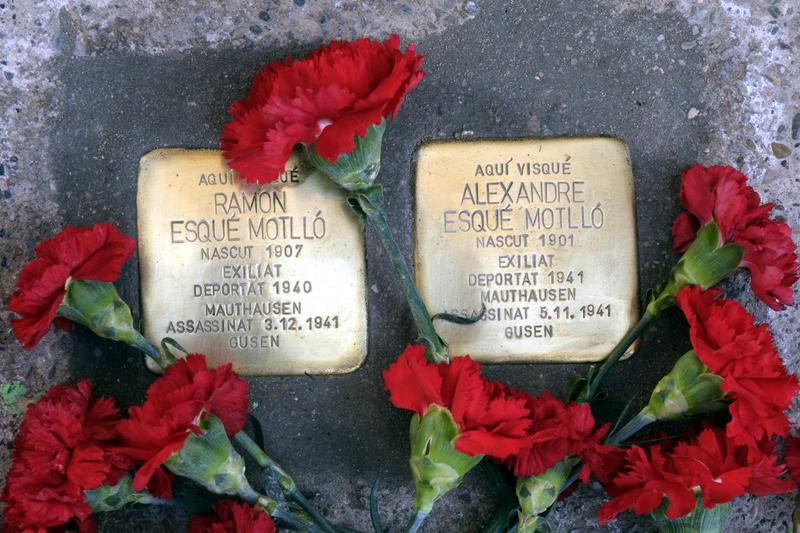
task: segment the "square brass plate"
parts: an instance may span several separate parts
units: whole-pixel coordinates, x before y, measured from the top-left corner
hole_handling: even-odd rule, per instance
[[[416,270],[419,287],[431,311],[475,316],[485,305],[485,312],[479,323],[467,326],[438,321],[437,329],[450,346],[453,354],[469,354],[483,362],[570,362],[602,360],[638,318],[638,280],[634,183],[628,150],[623,142],[606,137],[430,142],[419,149],[416,173]]]
[[[227,167],[219,151],[167,149],[147,153],[140,161],[137,204],[142,303],[145,335],[157,345],[163,337],[172,337],[190,351],[206,353],[216,365],[231,361],[238,372],[252,375],[345,373],[359,367],[366,355],[365,251],[362,228],[348,208],[340,191],[325,177],[304,171],[293,156],[278,184],[260,187],[246,183]]]

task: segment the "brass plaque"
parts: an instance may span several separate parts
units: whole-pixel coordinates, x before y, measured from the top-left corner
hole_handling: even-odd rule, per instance
[[[164,337],[172,337],[190,351],[206,353],[215,365],[232,361],[237,372],[253,375],[346,373],[360,366],[366,355],[366,286],[363,230],[334,184],[316,172],[307,172],[293,156],[279,182],[263,187],[248,184],[227,167],[219,151],[166,149],[147,153],[140,161],[137,204],[142,303],[145,335],[156,344]]]
[[[457,141],[432,142],[419,148],[416,175],[416,269],[418,285],[432,313],[446,312],[473,316],[486,306],[480,322],[469,326],[438,321],[437,329],[455,354],[469,354],[482,362],[573,362],[602,360],[638,318],[638,280],[634,183],[627,145],[617,139],[599,137]]]

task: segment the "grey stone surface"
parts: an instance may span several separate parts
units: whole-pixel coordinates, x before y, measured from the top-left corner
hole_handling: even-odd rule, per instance
[[[380,38],[395,30],[426,54],[427,78],[408,100],[386,137],[383,178],[396,234],[408,254],[411,248],[411,171],[415,146],[431,138],[535,135],[612,134],[629,143],[636,175],[641,287],[643,291],[665,276],[674,260],[669,244],[669,225],[677,210],[678,171],[694,162],[738,164],[798,235],[800,231],[799,144],[800,83],[797,51],[800,46],[800,7],[796,2],[660,0],[568,1],[305,1],[217,2],[152,0],[133,3],[10,0],[0,3],[0,165],[0,384],[20,380],[30,392],[15,405],[0,404],[0,471],[7,470],[12,439],[25,404],[53,383],[90,376],[102,392],[116,395],[124,405],[139,401],[151,379],[137,354],[79,330],[71,334],[52,332],[34,351],[22,351],[9,333],[10,314],[2,307],[34,245],[64,225],[114,220],[128,233],[135,234],[135,180],[138,158],[150,149],[166,146],[215,147],[228,102],[242,95],[258,65],[291,54],[303,54],[325,40],[369,35]],[[390,408],[379,375],[414,332],[386,258],[372,232],[368,234],[370,305],[370,356],[363,369],[343,377],[251,378],[256,413],[267,430],[267,448],[307,487],[318,489],[320,505],[335,518],[366,530],[369,487],[376,478],[381,481],[381,505],[386,524],[396,531],[404,523],[412,491],[407,465],[407,414]],[[630,398],[639,403],[687,345],[683,321],[673,313],[650,331],[638,356],[620,365],[606,383],[613,397],[600,408],[600,418],[612,418]],[[439,504],[427,523],[426,531],[478,531],[497,501],[490,484],[476,473]],[[603,493],[592,484],[558,505],[553,514],[555,531],[647,531],[647,522],[626,516],[605,529],[592,522]],[[751,296],[746,275],[739,275],[725,287],[772,327],[790,370],[800,372],[798,309],[771,312]],[[794,495],[757,499],[739,498],[727,526],[728,531],[777,531],[789,524]],[[490,366],[488,375],[534,392],[546,389],[563,395],[568,377],[581,368],[568,365]],[[100,520],[104,531],[177,531],[186,523],[186,512],[131,510]],[[136,265],[130,264],[119,285],[124,298],[139,312]],[[800,425],[800,409],[792,410],[792,420]]]

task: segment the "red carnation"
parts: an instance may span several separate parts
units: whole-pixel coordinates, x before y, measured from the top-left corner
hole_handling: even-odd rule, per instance
[[[598,427],[591,411],[589,404],[581,403],[579,404],[571,404],[568,413],[568,425],[570,429],[570,454],[579,457],[584,465],[580,472],[579,477],[583,482],[588,482],[591,473],[602,483],[608,482],[612,475],[616,474],[623,462],[625,450],[614,446],[603,444],[611,427],[610,422]]]
[[[617,469],[622,453],[618,448],[601,444],[608,432],[610,425],[606,424],[597,429],[590,405],[583,403],[565,403],[546,392],[539,396],[533,396],[518,391],[519,397],[525,397],[531,423],[523,447],[519,452],[509,457],[507,461],[515,476],[535,476],[543,473],[555,465],[567,456],[580,456],[585,466],[581,472],[581,479],[587,481],[592,471],[602,481],[606,480],[610,474]]]
[[[125,446],[120,451],[141,465],[132,482],[135,490],[142,490],[155,474],[163,480],[166,473],[161,466],[172,454],[180,450],[191,432],[200,432],[198,424],[209,412],[221,420],[229,437],[239,432],[245,425],[248,406],[248,384],[233,371],[231,363],[215,369],[208,369],[205,355],[191,354],[168,368],[165,374],[149,387],[145,403],[139,407],[132,407],[129,411],[129,418],[119,423],[118,430]]]
[[[701,492],[703,506],[709,509],[747,493],[757,496],[793,491],[795,487],[790,480],[779,479],[786,473],[783,465],[779,465],[771,449],[740,447],[721,429],[706,428],[695,439],[677,444],[655,444],[646,449],[634,445],[628,450],[624,470],[605,487],[612,499],[601,506],[598,519],[601,525],[609,522],[622,512],[629,510],[641,515],[653,512],[661,506],[663,499],[667,499],[666,515],[671,520],[675,520],[691,512],[696,506],[695,489]]]
[[[192,517],[189,524],[189,533],[275,533],[277,529],[271,517],[265,511],[244,503],[233,500],[224,500],[217,503],[214,507],[214,515],[204,515]]]
[[[792,286],[798,278],[798,265],[795,244],[792,239],[791,230],[786,224],[769,218],[773,204],[762,204],[758,193],[749,186],[745,175],[730,166],[717,166],[705,167],[697,163],[682,174],[681,203],[686,210],[677,217],[672,228],[674,249],[683,252],[692,244],[699,229],[713,219],[718,225],[721,237],[726,243],[735,243],[744,249],[744,257],[740,266],[751,271],[753,290],[758,297],[774,310],[793,303]]]
[[[753,316],[736,301],[719,297],[720,290],[703,291],[698,287],[686,287],[677,293],[676,300],[689,321],[692,344],[697,357],[714,373],[723,378],[721,389],[732,403],[729,408],[732,418],[728,426],[728,435],[738,444],[754,447],[764,439],[776,435],[785,436],[789,431],[789,422],[784,414],[798,391],[798,379],[793,375],[789,375],[774,345],[771,333],[766,325],[755,325]]]
[[[91,397],[92,387],[90,381],[81,381],[74,387],[59,385],[52,387],[43,398],[29,407],[14,443],[13,462],[1,500],[7,504],[4,515],[5,526],[8,531],[45,530],[75,521],[83,528],[92,529],[90,517],[92,510],[84,498],[84,491],[96,489],[102,485],[114,485],[130,467],[129,460],[113,450],[118,436],[115,427],[119,419],[118,412],[111,399],[99,398],[93,401]]]
[[[65,286],[69,279],[115,282],[124,264],[134,254],[135,240],[121,233],[113,224],[106,223],[84,228],[68,227],[54,237],[39,244],[36,248],[36,258],[24,266],[18,280],[17,289],[8,301],[8,309],[22,317],[11,322],[18,340],[27,350],[36,345],[46,333],[54,320],[65,295]]]
[[[312,145],[323,159],[335,163],[340,155],[355,151],[355,137],[365,137],[369,127],[378,125],[387,117],[395,117],[407,93],[417,85],[425,75],[420,69],[423,57],[416,54],[413,44],[401,51],[399,37],[394,35],[383,43],[364,38],[351,42],[335,41],[319,49],[304,60],[288,59],[266,65],[254,79],[248,96],[232,105],[229,111],[235,118],[225,125],[221,141],[222,149],[231,167],[240,172],[244,179],[253,183],[268,183],[278,179],[296,144]]]
[[[467,356],[454,358],[450,363],[433,364],[425,358],[425,346],[411,344],[383,374],[387,389],[391,395],[391,401],[396,407],[413,411],[423,417],[431,405],[438,405],[449,410],[460,431],[454,447],[459,451],[470,456],[487,455],[502,459],[520,450],[530,423],[524,398],[496,383],[486,381],[480,374],[480,366]]]
[[[515,476],[531,476],[541,474],[564,458],[569,453],[570,420],[567,414],[567,405],[547,392],[538,397],[519,392],[518,396],[525,399],[532,423],[525,440],[525,445],[518,454],[509,457],[508,464]]]

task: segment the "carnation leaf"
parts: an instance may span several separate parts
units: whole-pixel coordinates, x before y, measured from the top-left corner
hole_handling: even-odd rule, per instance
[[[14,380],[14,381],[0,385],[0,396],[6,405],[13,405],[18,399],[22,397],[28,392],[26,386],[18,380]]]
[[[374,533],[384,533],[378,508],[378,496],[379,482],[377,479],[372,486],[370,494],[370,517]]]
[[[471,315],[463,315],[448,313],[440,313],[434,314],[431,318],[432,321],[440,320],[451,323],[461,325],[471,325],[480,321],[484,316],[486,312],[486,304],[482,302],[480,311],[476,312],[473,311]]]
[[[189,351],[182,346],[178,341],[170,337],[164,337],[160,343],[162,352],[167,358],[168,365],[173,363],[179,358],[172,351],[172,347],[182,352],[187,355],[189,354]]]
[[[253,431],[254,435],[254,439],[257,445],[263,450],[265,447],[265,441],[262,426],[258,418],[251,413],[247,413],[247,417],[251,424]]]
[[[567,400],[574,402],[585,402],[588,397],[588,392],[589,378],[576,374],[570,378],[567,390]]]

